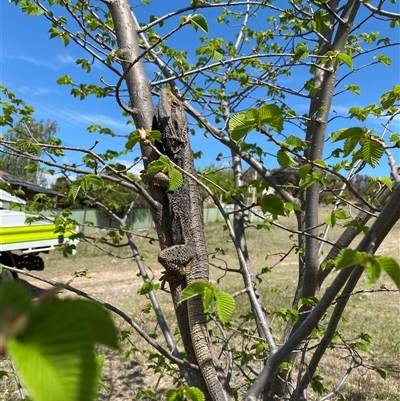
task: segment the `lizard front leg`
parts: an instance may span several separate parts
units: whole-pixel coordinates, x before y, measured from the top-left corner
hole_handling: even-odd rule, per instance
[[[172,282],[176,282],[181,280],[185,277],[186,273],[186,268],[195,257],[195,251],[193,247],[188,244],[177,244],[179,245],[174,245],[163,250],[159,253],[158,258],[159,263],[166,269],[163,275],[160,280],[162,281],[164,286],[165,281]]]

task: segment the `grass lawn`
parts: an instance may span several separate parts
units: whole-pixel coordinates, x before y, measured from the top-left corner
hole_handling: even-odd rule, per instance
[[[367,351],[358,351],[366,366],[377,367],[387,370],[387,379],[383,380],[375,371],[356,366],[340,391],[349,401],[368,401],[377,400],[394,401],[400,399],[400,294],[396,292],[361,292],[352,296],[339,328],[345,340],[355,342],[361,333],[367,333],[372,337]],[[132,254],[127,246],[114,250],[104,245],[97,248],[81,242],[77,255],[65,259],[57,251],[44,256],[46,269],[40,275],[63,282],[68,281],[77,269],[88,268],[91,279],[78,278],[72,284],[124,310],[149,332],[160,335],[155,318],[145,312],[148,299],[135,293],[141,284],[135,263],[128,257]],[[295,252],[296,235],[275,227],[270,230],[257,230],[250,226],[246,232],[252,268],[259,281],[259,290],[274,333],[277,339],[284,325],[273,311],[290,307],[297,278],[297,256]],[[99,400],[133,400],[138,388],[150,388],[155,385],[154,373],[145,367],[146,358],[139,353],[127,359],[117,355],[107,361],[105,367],[105,381],[111,390],[110,394],[102,391]],[[210,259],[210,279],[221,289],[233,294],[243,289],[241,278],[237,272],[238,266],[235,250],[227,233],[219,222],[205,227]],[[327,387],[340,381],[349,365],[348,354],[339,348],[328,352],[317,373],[325,378],[324,383]],[[159,249],[157,241],[149,241],[149,237],[155,237],[155,232],[151,230],[135,233],[136,243],[150,275],[157,282],[163,270],[156,260]],[[400,262],[400,223],[395,228],[382,245],[378,253],[392,256]],[[10,379],[1,379],[0,384],[0,401],[14,401],[18,399]],[[365,277],[359,283],[356,291],[378,289],[382,285],[394,290],[394,284],[383,274],[377,284],[370,288]],[[169,294],[159,291],[160,302],[174,332],[173,312],[170,302]],[[245,295],[237,295],[233,322],[238,321],[240,315],[246,313],[248,305]],[[22,282],[34,289],[47,288],[43,283],[21,276]],[[282,224],[293,229],[297,226],[293,218],[278,220]],[[342,229],[338,225],[328,236],[333,240],[337,238]],[[160,379],[159,385],[162,390],[173,385],[170,380]],[[132,336],[136,345],[146,347],[138,336]],[[0,360],[0,369],[9,370],[7,362]],[[117,327],[125,329],[126,325],[116,318]],[[260,274],[265,266],[271,270],[268,274]],[[104,248],[115,255],[106,254],[99,248]],[[310,391],[308,399],[316,399]],[[324,249],[325,255],[329,250],[328,244]],[[360,241],[356,238],[353,247]],[[159,336],[157,341],[164,342]],[[240,345],[238,338],[236,345]],[[331,399],[338,399],[339,395]]]

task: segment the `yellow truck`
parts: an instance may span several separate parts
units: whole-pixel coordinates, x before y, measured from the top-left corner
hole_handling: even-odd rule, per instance
[[[7,210],[0,210],[0,264],[15,267],[19,269],[36,270],[44,270],[44,262],[38,253],[47,253],[57,247],[72,241],[74,244],[77,240],[70,240],[68,237],[76,232],[71,229],[65,236],[54,232],[56,228],[52,221],[48,220],[43,220],[35,221],[30,224],[26,223],[26,219],[31,216],[22,212]],[[19,276],[4,269],[0,275],[0,281],[9,278],[16,278]]]

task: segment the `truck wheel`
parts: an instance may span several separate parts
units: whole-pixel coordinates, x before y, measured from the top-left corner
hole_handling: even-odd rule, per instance
[[[13,274],[9,271],[5,269],[4,269],[0,275],[0,283],[4,281],[11,280],[13,280]]]
[[[0,283],[4,280],[11,280],[13,279],[17,281],[19,280],[18,274],[5,269],[4,268],[2,272],[0,275]],[[14,262],[11,254],[7,253],[3,253],[0,257],[0,264],[3,264],[7,266],[14,266]]]

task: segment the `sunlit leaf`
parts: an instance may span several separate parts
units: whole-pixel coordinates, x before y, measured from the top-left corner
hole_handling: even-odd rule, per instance
[[[262,106],[259,110],[259,114],[260,124],[266,125],[271,129],[279,133],[283,131],[283,120],[284,122],[283,112],[281,108],[274,104],[269,104],[271,105],[266,105]]]
[[[196,15],[190,17],[190,21],[195,30],[201,29],[203,32],[207,34],[208,32],[208,25],[206,20],[204,16],[200,14],[196,14]]]
[[[168,191],[174,191],[178,189],[182,186],[183,182],[183,178],[182,173],[178,170],[174,168],[173,168],[169,170],[169,175],[168,173],[169,178],[169,182]],[[189,179],[191,178],[186,178]]]
[[[226,323],[231,317],[233,313],[235,306],[235,302],[233,298],[230,294],[221,291],[217,291],[215,295],[216,303],[216,308],[218,317],[221,321],[222,323]]]
[[[361,263],[365,260],[365,255],[361,252],[349,249],[344,249],[342,250],[341,250],[337,258],[336,259],[336,267],[337,269],[341,269]]]
[[[270,213],[274,215],[283,215],[285,214],[284,203],[279,197],[273,194],[268,194],[263,197],[260,201],[260,206],[264,214],[265,213]]]
[[[250,120],[246,118],[249,114],[245,112],[241,112],[234,115],[229,121],[228,125],[228,129],[231,135],[234,140],[238,140],[250,132],[254,130],[257,126],[257,122],[253,119]]]
[[[386,272],[393,281],[399,290],[400,290],[400,267],[396,260],[390,257],[384,256],[376,256],[376,260],[377,260],[382,270]]]

